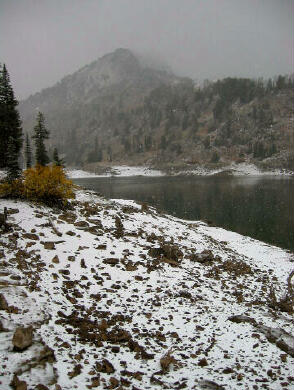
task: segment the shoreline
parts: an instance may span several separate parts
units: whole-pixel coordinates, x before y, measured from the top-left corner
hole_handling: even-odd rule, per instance
[[[66,172],[69,178],[75,179],[80,178],[92,178],[122,177],[141,176],[150,177],[173,176],[230,176],[234,177],[245,176],[278,176],[293,177],[294,172],[285,170],[273,170],[263,171],[252,164],[231,164],[231,165],[216,169],[210,169],[203,167],[199,167],[195,169],[177,171],[171,168],[169,172],[163,170],[155,169],[145,166],[130,166],[124,165],[105,168],[105,172],[101,173],[97,173],[86,171],[82,169],[74,169],[68,168]]]

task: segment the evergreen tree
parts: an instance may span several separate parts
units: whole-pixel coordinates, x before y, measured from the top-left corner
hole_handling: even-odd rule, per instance
[[[53,159],[54,163],[56,166],[60,166],[63,167],[64,165],[64,160],[60,158],[58,152],[58,150],[55,146],[53,153]]]
[[[10,78],[7,70],[5,64],[0,69],[0,168],[8,167],[9,161],[15,160],[16,155],[18,157],[22,144],[22,131],[20,118],[16,107],[18,103],[14,96],[14,93],[10,82]],[[8,155],[9,150],[14,152],[12,157]],[[9,148],[7,143],[11,144]]]
[[[25,146],[25,153],[26,169],[31,168],[32,164],[32,155],[30,142],[29,138],[28,133],[26,133]]]
[[[35,127],[34,128],[34,134],[32,138],[35,138],[36,155],[35,154],[36,164],[43,166],[44,166],[50,162],[45,146],[44,141],[49,138],[49,131],[46,129],[44,116],[40,111],[37,116],[37,123]]]
[[[10,182],[16,179],[20,176],[21,172],[21,169],[19,168],[18,159],[18,155],[19,153],[16,147],[15,141],[11,135],[8,140],[7,147],[7,176],[7,180]]]

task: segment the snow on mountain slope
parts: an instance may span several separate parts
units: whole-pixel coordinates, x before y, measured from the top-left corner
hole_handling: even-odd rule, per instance
[[[8,207],[11,231],[1,233],[0,266],[0,390],[15,388],[62,390],[96,388],[119,389],[260,389],[294,389],[294,381],[292,373],[294,360],[293,341],[293,319],[290,314],[271,308],[269,297],[272,286],[279,300],[286,290],[286,279],[293,266],[293,256],[280,249],[234,233],[208,226],[201,222],[185,221],[159,214],[155,209],[139,205],[131,201],[111,201],[98,197],[93,192],[78,191],[71,210],[63,211],[20,201],[1,200],[0,208]],[[33,331],[29,346],[19,350],[13,349],[13,336],[16,328],[31,326]]]

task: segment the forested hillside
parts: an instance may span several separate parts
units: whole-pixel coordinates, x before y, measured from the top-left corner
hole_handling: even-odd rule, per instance
[[[36,94],[19,105],[25,131],[31,132],[34,125],[36,109],[44,113],[51,136],[51,151],[55,146],[64,155],[68,164],[95,169],[98,165],[125,164],[146,164],[159,167],[217,164],[226,164],[230,162],[253,162],[261,167],[291,169],[293,165],[293,77],[279,76],[272,80],[255,80],[240,78],[227,78],[213,82],[206,81],[202,86],[196,85],[191,79],[178,77],[167,71],[148,68],[128,49],[118,49],[67,77],[53,87]]]

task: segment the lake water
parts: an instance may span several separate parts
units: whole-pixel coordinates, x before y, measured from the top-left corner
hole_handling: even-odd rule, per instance
[[[108,198],[130,199],[139,201],[155,206],[165,212],[184,219],[193,220],[202,219],[216,225],[272,244],[289,250],[294,251],[294,217],[293,208],[294,178],[286,177],[219,177],[207,176],[209,177],[123,177],[75,179],[75,183],[98,192]]]

